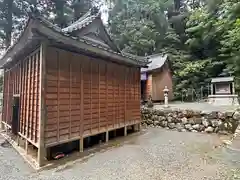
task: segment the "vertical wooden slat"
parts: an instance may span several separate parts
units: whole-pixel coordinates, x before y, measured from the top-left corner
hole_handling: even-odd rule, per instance
[[[47,46],[46,42],[42,42],[40,50],[40,89],[39,87],[41,94],[40,92],[40,96],[39,115],[40,122],[39,127],[39,132],[40,132],[39,136],[38,155],[38,160],[39,166],[42,166],[43,164],[44,159],[46,155],[45,142],[45,132],[46,116],[46,112],[45,107],[46,109],[45,101],[45,97],[46,79],[46,54]]]
[[[38,117],[38,111],[37,107],[38,107],[37,105],[39,101],[39,93],[38,95],[39,87],[39,82],[40,84],[38,76],[39,71],[38,67],[39,67],[40,52],[38,51],[36,56],[35,67],[34,75],[35,87],[36,87],[34,91],[35,97],[36,97],[34,109],[35,123],[35,143],[37,143],[38,129],[37,131],[38,120],[40,120],[36,117]]]
[[[71,138],[72,125],[71,118],[71,95],[72,81],[72,66],[71,68],[73,61],[71,57],[70,56],[69,63],[69,138]]]
[[[91,125],[90,128],[91,126],[90,131],[92,134],[92,72],[93,74],[92,67],[92,59],[90,59],[90,119],[91,117],[90,122]]]
[[[57,108],[58,106],[57,111],[57,140],[59,143],[60,137],[60,126],[59,117],[60,119],[59,112],[60,110],[59,109],[60,105],[59,107],[60,95],[60,62],[59,51],[57,51],[57,58],[56,56],[57,60],[57,65],[58,65],[57,69],[58,73],[57,84]]]
[[[29,77],[29,83],[30,81],[29,88],[29,137],[32,141],[33,137],[33,126],[32,122],[33,124],[32,113],[32,100],[33,96],[32,91],[33,91],[32,80],[32,66],[34,59],[34,54],[33,54],[30,59],[29,66],[29,72],[30,70]]]
[[[22,60],[20,63],[20,78],[19,76],[20,80],[20,87],[19,91],[20,97],[20,127],[19,131],[23,134],[23,118],[22,120],[23,112],[22,114],[23,108],[22,110],[23,106],[22,107],[23,99],[23,69]]]
[[[100,63],[98,63],[98,109],[99,107],[98,112],[99,116],[98,117],[98,121],[99,119],[98,124],[98,130],[100,133],[100,128],[101,120],[100,122],[101,117],[100,110]]]
[[[83,123],[84,119],[83,121],[84,116],[83,115],[84,111],[83,107],[84,109],[83,102],[83,62],[80,62],[80,71],[81,85],[81,93],[80,91],[81,95],[81,113],[80,117],[81,115],[80,126],[80,137],[83,138],[82,135],[83,137]]]
[[[10,73],[8,70],[7,75],[7,92],[6,107],[6,117],[5,122],[8,123],[9,119],[9,89],[10,77]]]
[[[31,107],[32,111],[31,116],[32,121],[31,136],[32,136],[31,140],[35,141],[35,122],[34,109],[35,111],[34,106],[34,100],[35,94],[34,96],[35,92],[34,94],[35,88],[35,66],[36,58],[37,54],[35,53],[33,57],[32,63],[31,74],[32,78],[31,79],[32,84],[31,82],[32,87],[31,90],[32,93],[31,98],[32,98],[31,103]]]
[[[4,70],[3,85],[4,83],[3,90],[3,108],[2,117],[1,121],[5,122],[6,120],[6,101],[7,95],[6,92],[7,94],[6,90],[7,84],[6,86],[7,82],[6,84],[7,80],[5,79],[7,79],[7,75],[5,70]],[[1,127],[3,127],[3,124],[1,124]]]
[[[106,127],[108,132],[108,126],[109,124],[108,119],[109,121],[108,114],[108,85],[109,87],[108,82],[108,65],[106,62],[105,66],[105,70],[106,84],[106,118],[107,124]]]
[[[26,83],[26,66],[27,60],[26,58],[23,62],[23,118],[22,116],[23,120],[23,134],[26,135],[26,92],[27,88]]]
[[[26,131],[26,137],[29,138],[29,104],[30,100],[29,102],[30,98],[29,100],[30,96],[30,86],[29,88],[30,84],[30,66],[29,68],[30,64],[30,60],[31,62],[30,58],[32,57],[29,57],[27,61],[27,71],[26,69],[27,73],[27,84],[26,88],[27,88],[26,105],[26,123],[27,131],[26,129],[27,133]]]
[[[116,76],[115,78],[116,73],[115,68],[113,63],[113,69],[115,69],[111,72],[113,72],[113,115],[114,113],[113,120],[113,128],[115,128],[117,124],[116,111],[116,96],[115,98],[116,90]]]
[[[127,116],[126,111],[126,92],[127,88],[126,84],[128,72],[127,73],[127,68],[123,69],[125,70],[124,77],[124,127],[126,124],[126,119],[127,117],[126,114]]]

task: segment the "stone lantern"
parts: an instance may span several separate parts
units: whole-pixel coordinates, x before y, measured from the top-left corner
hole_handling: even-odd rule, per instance
[[[166,85],[163,91],[164,93],[164,106],[165,108],[169,107],[168,104],[168,96],[169,90]]]

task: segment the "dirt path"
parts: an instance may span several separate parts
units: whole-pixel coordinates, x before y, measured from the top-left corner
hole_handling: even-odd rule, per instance
[[[224,180],[233,175],[232,170],[236,170],[240,163],[232,162],[231,152],[226,151],[224,148],[220,147],[221,141],[217,135],[207,135],[207,134],[169,131],[156,128],[152,128],[139,135],[136,135],[116,142],[122,142],[117,147],[113,147],[105,151],[96,153],[85,161],[81,162],[78,160],[72,161],[53,169],[45,170],[37,173],[29,168],[12,148],[8,148],[0,147],[0,179],[9,180],[23,180],[27,179],[36,180],[86,180],[112,180],[116,179],[127,180],[211,180]],[[16,163],[13,159],[17,159]]]

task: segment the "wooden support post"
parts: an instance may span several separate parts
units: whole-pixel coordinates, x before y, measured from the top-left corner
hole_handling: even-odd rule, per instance
[[[27,155],[28,153],[28,142],[26,138],[25,140],[25,151]]]
[[[138,131],[141,131],[142,127],[140,122],[138,125]]]
[[[83,141],[84,143],[83,138],[82,138],[78,141],[80,141],[79,144],[79,151],[82,152],[83,152],[84,146],[84,145]]]
[[[109,140],[109,132],[107,130],[106,135],[106,142],[110,141]]]
[[[0,130],[4,130],[4,124],[2,123],[2,119],[0,122]]]
[[[137,125],[139,124],[134,124],[133,126],[133,130],[135,133],[138,129]]]
[[[127,126],[125,126],[124,129],[124,136],[127,136]]]
[[[20,142],[20,138],[18,134],[17,136],[17,146],[19,146]]]
[[[46,114],[45,107],[46,109],[45,101],[45,97],[46,79],[46,56],[47,44],[46,42],[42,42],[40,49],[40,89],[39,87],[40,92],[40,96],[39,115],[39,122],[40,120],[39,127],[39,137],[38,156],[38,164],[40,168],[43,164],[46,157],[45,137],[45,128],[46,118]]]

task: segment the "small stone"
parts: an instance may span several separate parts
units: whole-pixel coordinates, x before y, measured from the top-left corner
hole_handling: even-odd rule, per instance
[[[188,123],[188,119],[185,117],[184,116],[181,120],[183,124],[187,124]]]
[[[167,130],[169,130],[169,127],[166,127]]]
[[[198,124],[196,124],[192,126],[193,129],[198,130],[200,129],[200,125]]]
[[[170,124],[173,120],[174,119],[170,116],[169,117],[168,115],[167,120]]]
[[[218,112],[217,111],[213,111],[209,114],[209,118],[215,119],[218,118]]]
[[[195,124],[194,120],[191,118],[190,118],[188,122],[193,125]]]
[[[186,117],[187,115],[187,111],[185,110],[183,111],[182,112],[183,116],[185,116]]]
[[[199,129],[200,131],[204,131],[205,127],[204,125],[199,125]]]
[[[201,124],[202,123],[202,119],[198,117],[197,117],[195,118],[194,119],[194,124]]]
[[[231,145],[233,143],[229,140],[223,140],[223,142],[222,140],[223,144],[227,145]]]
[[[214,131],[213,127],[210,127],[210,126],[206,128],[205,131],[205,132],[210,133],[212,133]]]
[[[160,116],[164,116],[164,111],[161,110],[157,110],[156,113],[156,115]]]
[[[218,132],[218,134],[222,135],[226,135],[230,134],[226,131],[224,130],[222,130]]]
[[[168,121],[163,121],[159,124],[163,127],[166,127],[168,123],[166,122]]]
[[[211,121],[211,125],[214,127],[218,127],[219,126],[219,122],[218,121],[220,120],[214,119],[212,120]]]
[[[155,126],[159,125],[159,121],[156,121],[156,119],[153,123],[154,127]]]
[[[214,127],[214,133],[218,133],[219,129],[217,126],[215,129]]]
[[[166,120],[166,117],[164,116],[158,116],[158,121],[160,122]]]
[[[169,123],[168,126],[171,130],[172,129],[176,127],[175,124],[176,123]]]
[[[206,127],[210,126],[209,125],[209,123],[207,119],[203,118],[202,120],[202,124]]]
[[[191,132],[194,132],[195,133],[199,131],[195,130],[191,130]]]
[[[225,111],[225,116],[228,117],[233,117],[234,112],[232,111],[227,111],[226,113]]]
[[[187,130],[186,129],[182,129],[181,132],[187,132]]]
[[[185,127],[187,130],[192,130],[193,129],[191,125],[190,124],[186,124]]]
[[[226,118],[225,113],[219,112],[218,113],[218,118],[224,120]]]
[[[201,117],[201,111],[194,111],[193,113],[194,117]]]
[[[201,116],[205,116],[207,113],[205,111],[201,111],[200,114]]]
[[[240,121],[240,112],[239,111],[235,111],[237,112],[234,112],[233,117],[234,120],[236,120]]]

